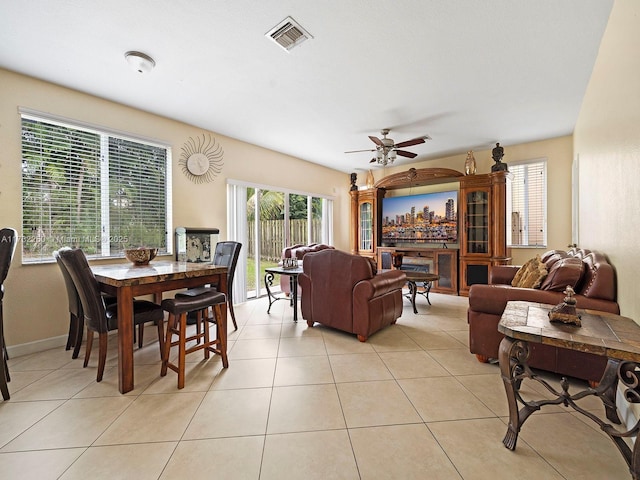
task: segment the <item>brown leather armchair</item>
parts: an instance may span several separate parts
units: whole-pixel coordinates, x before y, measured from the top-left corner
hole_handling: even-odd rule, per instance
[[[337,329],[356,334],[361,342],[365,342],[370,335],[395,322],[401,316],[403,307],[402,288],[406,281],[406,275],[399,269],[376,274],[374,264],[367,258],[332,249],[328,249],[317,252],[305,254],[302,274],[297,278],[302,290],[301,305],[302,316],[311,328],[315,322]]]

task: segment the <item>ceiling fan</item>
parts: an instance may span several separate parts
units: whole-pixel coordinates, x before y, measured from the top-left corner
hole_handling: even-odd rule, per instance
[[[397,155],[409,158],[414,158],[418,155],[415,153],[399,149],[423,143],[427,140],[431,140],[430,136],[426,135],[402,142],[396,144],[393,139],[387,137],[390,131],[389,129],[382,129],[381,132],[383,139],[373,136],[369,136],[370,140],[377,146],[373,149],[348,151],[344,153],[366,152],[367,151],[376,152],[376,156],[371,159],[370,163],[376,162],[384,166],[393,163]]]

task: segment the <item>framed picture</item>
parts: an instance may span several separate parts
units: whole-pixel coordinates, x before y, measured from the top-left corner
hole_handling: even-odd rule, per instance
[[[178,261],[195,262],[211,262],[214,251],[219,238],[219,229],[215,228],[197,228],[177,227],[175,232],[176,240],[176,258]]]

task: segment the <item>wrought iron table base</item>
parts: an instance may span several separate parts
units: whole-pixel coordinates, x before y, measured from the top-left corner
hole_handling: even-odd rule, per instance
[[[275,296],[270,287],[273,287],[274,273],[266,270],[265,277],[265,289],[266,287],[269,302],[269,306],[267,312],[269,315],[272,304],[279,300],[289,300],[290,304],[293,308],[293,318],[294,322],[298,322],[297,313],[297,291],[298,289],[297,274],[292,274],[283,272],[282,274],[289,274],[290,288],[291,293],[289,297],[283,296]]]
[[[640,403],[640,372],[636,371],[640,364],[630,361],[625,361],[609,358],[603,377],[596,388],[588,388],[575,394],[569,394],[569,383],[566,378],[562,378],[560,392],[531,371],[527,363],[529,353],[528,342],[505,337],[501,342],[499,352],[499,360],[502,379],[505,387],[509,409],[509,424],[503,443],[509,450],[515,450],[519,432],[526,420],[544,405],[563,405],[571,408],[594,421],[609,437],[614,443],[627,463],[633,480],[640,480],[640,442],[635,443],[632,450],[623,439],[636,436],[640,430],[640,419],[630,430],[619,432],[612,424],[621,424],[615,402],[618,381],[625,387],[624,396],[629,403]],[[520,385],[525,378],[539,382],[556,398],[533,401],[525,401],[520,394]],[[575,401],[590,395],[594,395],[601,399],[605,408],[606,416],[611,423],[604,421],[592,413],[581,408]]]
[[[413,307],[414,314],[418,313],[415,300],[417,294],[421,295],[425,297],[429,305],[431,305],[429,297],[429,293],[432,285],[432,281],[427,281],[423,282],[410,280],[407,280],[409,291],[409,293],[404,296],[410,300]],[[422,291],[418,291],[418,283],[422,283],[424,290]]]

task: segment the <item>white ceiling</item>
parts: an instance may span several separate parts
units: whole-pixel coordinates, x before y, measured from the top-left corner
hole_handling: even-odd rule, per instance
[[[0,67],[28,75],[174,119],[345,172],[369,167],[370,153],[343,153],[374,146],[367,135],[380,136],[381,128],[392,128],[390,137],[399,142],[427,134],[434,139],[407,149],[420,155],[413,161],[398,157],[396,164],[437,158],[491,147],[497,142],[507,146],[572,133],[614,0],[163,0],[0,0]],[[287,53],[264,35],[289,15],[314,37]],[[127,50],[139,50],[153,57],[158,65],[150,74],[139,74],[130,69],[123,56]]]

